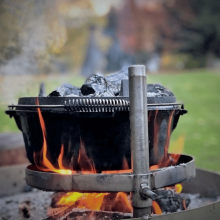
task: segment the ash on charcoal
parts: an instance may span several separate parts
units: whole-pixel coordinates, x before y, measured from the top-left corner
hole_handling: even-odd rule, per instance
[[[190,203],[190,197],[186,194],[180,193],[175,193],[173,190],[169,189],[159,189],[154,192],[157,194],[157,198],[156,201],[160,207],[163,213],[168,213],[175,212],[179,210],[185,210],[185,206],[187,208]]]
[[[124,68],[118,72],[109,75],[105,77],[103,75],[99,74],[95,74],[88,78],[85,82],[80,89],[69,84],[64,84],[60,87],[55,90],[48,95],[49,97],[53,96],[70,97],[80,96],[97,97],[110,97],[121,96],[128,97],[129,95],[128,87],[129,83],[128,78],[128,68]],[[147,87],[147,96],[150,97],[174,97],[174,94],[170,91],[159,84],[148,84]]]
[[[52,97],[55,96],[55,97],[59,96],[63,97],[68,96],[79,96],[79,92],[80,92],[79,88],[76,87],[69,84],[64,84],[58,88],[50,93],[48,96],[48,97]]]
[[[80,90],[81,90],[81,94],[84,96],[101,97],[108,97],[117,96],[119,93],[118,87],[114,84],[110,82],[107,81],[105,77],[99,74],[97,74],[88,78],[84,84],[82,86]]]
[[[192,209],[207,205],[209,204],[217,201],[220,200],[220,198],[213,198],[201,197],[201,195],[199,194],[187,194],[189,197],[191,201],[188,207],[188,209]]]
[[[123,80],[127,80],[127,85],[128,83],[128,68],[126,67],[124,68],[118,72],[114,73],[111,74],[106,77],[106,80],[110,83],[116,86],[118,93],[120,92],[121,88],[122,79]]]
[[[14,195],[2,197],[0,199],[0,216],[5,218],[2,219],[13,220],[17,219],[22,220],[28,220],[26,219],[34,220],[38,220],[47,216],[47,210],[50,205],[51,201],[51,197],[52,193],[48,192],[46,192],[34,189],[30,192],[26,193],[21,193]],[[26,212],[28,206],[29,208],[30,219],[26,217]],[[31,201],[29,205],[24,203],[27,201]],[[7,202],[10,201],[10,203]]]
[[[172,92],[161,85],[159,84],[148,84],[147,87],[147,97],[167,97],[174,96],[174,94]]]

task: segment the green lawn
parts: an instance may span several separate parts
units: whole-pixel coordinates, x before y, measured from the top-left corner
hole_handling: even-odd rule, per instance
[[[220,172],[220,73],[213,73],[206,71],[194,71],[178,74],[149,75],[148,79],[148,83],[158,82],[171,90],[176,96],[178,102],[184,102],[185,108],[189,112],[185,115],[181,116],[177,127],[172,134],[172,141],[175,141],[180,135],[184,135],[185,137],[184,153],[195,156],[197,167]]]
[[[185,108],[189,112],[185,115],[180,117],[179,123],[172,135],[171,144],[175,142],[181,135],[185,135],[184,153],[195,156],[197,167],[220,172],[220,112],[220,73],[212,71],[200,70],[190,71],[175,74],[158,74],[148,76],[148,83],[160,83],[171,90],[176,96],[178,102],[184,102]],[[27,85],[17,89],[16,91],[17,97],[26,95],[29,96],[36,96],[38,93],[39,82],[44,81],[46,84],[47,93],[61,84],[65,82],[68,82],[74,85],[79,86],[83,83],[84,79],[77,77],[55,75],[57,76],[38,76],[29,81]],[[14,121],[4,114],[4,110],[6,109],[6,102],[2,100],[2,105],[0,113],[0,132],[9,131],[18,131]]]

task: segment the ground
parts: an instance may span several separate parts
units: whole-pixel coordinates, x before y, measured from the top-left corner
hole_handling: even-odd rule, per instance
[[[187,115],[181,116],[177,127],[174,131],[171,139],[172,151],[178,150],[178,146],[174,145],[180,142],[176,140],[185,140],[183,153],[195,156],[197,167],[218,172],[220,173],[220,119],[220,72],[208,70],[195,70],[193,71],[185,71],[177,74],[173,73],[163,73],[151,75],[148,75],[148,83],[160,83],[172,91],[176,96],[178,102],[184,102],[185,107],[188,111]],[[33,77],[21,76],[0,77],[1,88],[0,107],[0,132],[14,131],[18,131],[14,120],[9,118],[4,112],[6,109],[7,104],[16,103],[18,97],[27,96],[37,96],[40,82],[45,82],[47,94],[61,84],[67,82],[74,85],[79,86],[84,82],[83,78],[70,75],[41,75]]]

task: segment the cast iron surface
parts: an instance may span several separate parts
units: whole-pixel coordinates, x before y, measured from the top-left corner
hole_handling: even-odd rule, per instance
[[[45,172],[37,170],[35,166],[31,165],[26,168],[26,180],[27,184],[36,188],[48,191],[64,191],[87,192],[133,192],[133,180],[134,176],[131,172],[131,174],[80,174],[64,175],[56,173],[49,172]],[[151,178],[151,189],[159,188],[175,184],[181,182],[185,181],[195,176],[195,167],[194,160],[191,156],[181,155],[179,160],[178,165],[160,169],[152,171],[148,174],[140,175],[144,178],[145,177],[147,178],[149,174]]]
[[[71,107],[68,107],[67,110],[57,108],[49,109],[41,108],[43,118],[45,122],[47,134],[47,145],[49,154],[49,158],[53,165],[57,168],[57,159],[60,153],[62,143],[64,147],[64,165],[67,169],[72,157],[75,162],[79,154],[80,142],[80,138],[84,142],[88,157],[94,161],[96,170],[118,170],[122,168],[122,164],[123,158],[126,158],[130,167],[130,130],[129,111],[101,112],[79,112],[71,111]],[[150,106],[148,111],[149,143],[150,165],[157,164],[160,159],[164,156],[165,146],[169,141],[169,134],[176,126],[180,116],[185,110],[174,104],[173,105],[159,106]],[[15,110],[6,111],[9,115],[14,117],[18,127],[22,131],[28,159],[34,165],[33,153],[41,150],[43,143],[42,131],[39,120],[39,116],[35,108],[26,109],[17,106]],[[113,105],[112,107],[106,106],[91,107],[91,108],[108,109],[114,108],[119,109],[119,107]],[[51,97],[47,100],[54,100],[65,99],[59,97]],[[79,170],[79,165],[74,162],[73,167],[74,170]],[[47,104],[40,101],[47,99],[45,97],[39,97],[40,104]],[[158,148],[158,154],[154,156],[153,148]],[[25,103],[34,105],[34,99],[30,99],[32,102]],[[171,127],[168,126],[169,119],[171,116]],[[24,98],[23,103],[29,98]],[[125,106],[120,106],[120,109],[125,108]],[[153,141],[158,138],[158,142]],[[86,109],[85,105],[83,108]],[[49,102],[48,104],[53,104]]]

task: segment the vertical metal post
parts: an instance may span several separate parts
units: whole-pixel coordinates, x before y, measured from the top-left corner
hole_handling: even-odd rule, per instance
[[[152,201],[149,199],[143,199],[140,194],[140,184],[144,183],[150,186],[149,176],[143,175],[149,173],[149,157],[148,134],[148,122],[147,99],[146,76],[145,70],[145,66],[141,65],[134,65],[129,67],[129,88],[130,110],[130,118],[131,140],[131,150],[132,166],[134,177],[134,182],[135,190],[132,194],[133,217],[141,217],[147,214],[151,215],[151,207]]]

